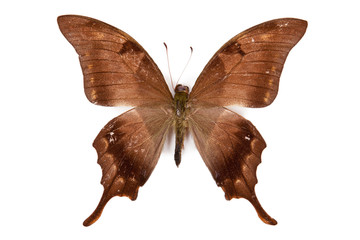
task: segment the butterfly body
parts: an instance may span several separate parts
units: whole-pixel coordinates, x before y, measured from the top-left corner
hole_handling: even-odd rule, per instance
[[[177,167],[179,165],[181,161],[181,151],[183,147],[184,138],[186,131],[187,126],[188,128],[187,116],[189,113],[189,109],[187,105],[189,96],[189,88],[186,86],[181,85],[177,85],[175,88],[174,103],[175,121],[175,134],[176,138],[175,143],[175,152],[174,156]]]
[[[308,23],[302,19],[287,18],[277,19],[262,23],[236,35],[221,47],[213,56],[197,79],[190,93],[188,86],[176,85],[173,97],[160,70],[149,55],[136,40],[124,32],[108,24],[88,17],[73,15],[58,16],[58,23],[62,33],[75,49],[78,54],[83,73],[85,94],[89,101],[98,105],[109,106],[129,105],[135,107],[109,121],[94,140],[93,145],[98,155],[98,162],[102,169],[101,183],[104,187],[104,192],[96,209],[84,222],[84,226],[89,226],[99,218],[107,202],[114,196],[125,196],[133,200],[137,199],[138,189],[146,183],[157,163],[168,132],[175,128],[175,163],[179,166],[186,130],[191,133],[198,151],[216,183],[224,191],[226,200],[234,198],[245,198],[252,204],[263,222],[274,225],[278,222],[267,214],[260,204],[255,193],[255,187],[257,183],[256,170],[261,161],[261,155],[266,146],[265,141],[252,123],[224,106],[235,105],[256,108],[269,106],[277,96],[281,72],[288,54],[305,33]]]

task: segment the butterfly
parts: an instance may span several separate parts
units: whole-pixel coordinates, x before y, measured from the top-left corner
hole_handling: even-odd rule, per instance
[[[177,84],[173,96],[161,72],[153,60],[140,44],[125,32],[98,20],[84,16],[66,15],[58,17],[58,24],[62,33],[75,49],[78,54],[84,78],[84,88],[87,99],[94,104],[105,106],[114,106],[125,105],[135,107],[106,123],[92,144],[98,155],[98,163],[102,169],[101,184],[105,187],[100,201],[94,212],[83,222],[84,226],[88,226],[97,221],[108,201],[115,196],[125,196],[134,201],[137,197],[139,187],[145,184],[157,164],[168,131],[175,130],[175,160],[177,167],[180,163],[185,134],[189,131],[193,137],[197,148],[217,185],[223,189],[227,200],[234,198],[245,198],[252,204],[263,222],[273,225],[277,224],[276,220],[269,216],[261,206],[254,189],[257,182],[256,170],[261,161],[261,154],[267,144],[252,123],[224,106],[235,105],[254,108],[266,107],[272,103],[278,92],[279,80],[285,61],[289,52],[303,36],[307,27],[307,22],[299,19],[287,18],[273,20],[259,24],[235,36],[222,46],[212,57],[199,76],[190,92],[189,87]]]

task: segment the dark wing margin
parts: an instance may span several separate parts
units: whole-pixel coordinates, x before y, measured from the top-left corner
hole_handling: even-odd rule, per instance
[[[220,106],[239,105],[246,107],[264,107],[270,105],[276,97],[278,90],[280,76],[286,59],[289,52],[303,36],[307,27],[307,22],[303,20],[291,18],[284,18],[266,22],[253,27],[237,35],[231,39],[220,48],[211,59],[198,78],[190,94],[190,101],[199,102],[204,102]]]
[[[151,102],[171,102],[172,96],[162,74],[157,66],[146,51],[130,36],[124,32],[112,26],[98,20],[87,17],[74,15],[58,16],[58,24],[61,31],[65,37],[75,49],[78,54],[84,78],[84,83],[85,93],[89,101],[95,104],[106,106],[117,106],[122,105],[137,106]]]
[[[88,226],[94,223],[100,216],[107,202],[114,196],[124,196],[128,197],[132,200],[136,200],[139,187],[144,185],[155,167],[161,153],[166,134],[172,122],[171,117],[171,109],[163,106],[159,106],[155,108],[140,107],[130,110],[110,121],[100,132],[94,141],[93,145],[98,154],[98,163],[102,169],[102,175],[101,183],[104,187],[104,191],[101,199],[96,209],[84,222],[84,226]]]
[[[230,200],[233,198],[245,198],[254,206],[261,220],[268,224],[274,225],[277,224],[276,220],[270,217],[261,206],[255,194],[255,186],[257,182],[256,173],[257,166],[261,161],[261,154],[266,145],[260,134],[250,122],[239,115],[223,107],[209,106],[197,106],[190,115],[189,120],[189,127],[194,137],[195,143],[199,152],[217,184],[225,193],[225,199]]]

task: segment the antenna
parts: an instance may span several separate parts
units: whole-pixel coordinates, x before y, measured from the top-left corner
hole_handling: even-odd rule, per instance
[[[177,85],[184,72],[188,65],[192,56],[193,50],[193,49],[190,45],[190,50],[191,50],[189,58],[183,70],[180,75],[180,76],[177,81],[176,84]]]
[[[168,69],[170,77],[171,83],[172,88],[175,89],[173,82],[173,79],[171,74],[169,58],[168,49],[167,45],[164,41],[163,43],[166,49],[167,61],[168,65]],[[177,85],[184,72],[188,65],[192,56],[193,50],[193,49],[190,45],[190,50],[191,50],[189,58],[183,70],[180,75],[180,76],[177,81],[176,84]]]
[[[173,83],[173,81],[170,68],[169,56],[168,52],[168,48],[165,42],[163,42],[164,45],[166,49],[166,53],[168,66],[168,69],[170,77],[172,89],[175,89]]]

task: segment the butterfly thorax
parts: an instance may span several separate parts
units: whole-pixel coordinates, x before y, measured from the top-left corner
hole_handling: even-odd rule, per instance
[[[181,150],[183,147],[184,138],[187,125],[186,116],[188,111],[187,108],[187,104],[189,93],[189,88],[186,86],[180,85],[176,85],[175,90],[174,102],[175,118],[175,125],[176,141],[174,158],[175,158],[176,165],[179,166],[179,165],[181,161]]]

